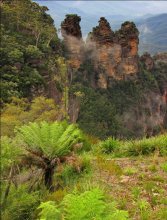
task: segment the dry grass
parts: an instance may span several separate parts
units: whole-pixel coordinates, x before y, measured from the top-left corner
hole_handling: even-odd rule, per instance
[[[148,220],[152,219],[159,220],[167,219],[167,214],[165,210],[167,203],[167,174],[163,168],[163,164],[165,163],[166,159],[165,157],[160,157],[156,156],[148,157],[127,158],[111,159],[97,158],[93,164],[94,168],[94,179],[101,184],[105,186],[106,189],[113,199],[118,202],[118,206],[122,209],[128,210],[129,213],[132,219],[137,220]]]

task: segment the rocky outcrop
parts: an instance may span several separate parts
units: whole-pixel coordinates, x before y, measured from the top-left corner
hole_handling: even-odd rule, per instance
[[[126,127],[129,131],[133,131],[135,136],[137,137],[145,135],[149,137],[158,133],[163,130],[166,125],[166,118],[167,104],[165,94],[165,92],[162,96],[160,92],[151,91],[147,91],[149,92],[143,97],[143,101],[137,106],[132,107],[132,108],[127,111],[123,112],[124,113],[120,116],[124,127]]]
[[[128,78],[132,75],[134,76],[138,71],[138,45],[139,41],[138,37],[139,33],[134,23],[132,22],[127,22],[123,23],[120,30],[114,33],[111,28],[109,22],[103,17],[100,18],[98,26],[94,28],[87,38],[86,45],[83,44],[81,29],[79,24],[81,19],[78,15],[67,15],[65,19],[61,25],[61,30],[68,53],[67,52],[70,63],[70,67],[78,69],[81,63],[83,63],[85,59],[89,59],[89,62],[93,64],[94,68],[94,72],[98,73],[95,75],[96,86],[104,89],[108,87],[108,83],[111,78],[115,79],[120,80]]]
[[[167,128],[167,53],[159,53],[153,56],[155,69],[154,70],[156,73],[157,71],[158,77],[157,79],[161,93],[162,101],[165,105],[166,103],[165,115],[163,119],[163,122],[164,128]]]
[[[93,41],[99,46],[108,45],[112,45],[114,37],[114,33],[111,29],[109,22],[103,17],[101,17],[99,21],[99,26],[98,26],[94,28],[93,29],[92,34],[91,32],[89,38]]]
[[[80,25],[81,18],[79,16],[75,15],[66,15],[66,16],[65,20],[61,23],[61,32],[64,39],[64,42],[66,50],[66,55],[69,60],[70,65],[73,69],[74,68],[78,69],[83,60],[83,52],[84,44],[82,39],[82,35]]]
[[[81,39],[82,37],[82,35],[80,26],[79,22],[80,24],[81,18],[79,16],[75,15],[66,15],[66,16],[65,20],[61,23],[61,27],[62,35],[66,40],[66,37],[71,36],[76,37],[74,38]]]
[[[122,57],[126,58],[129,57],[134,57],[138,55],[138,48],[139,40],[138,35],[139,37],[139,32],[134,23],[132,22],[127,22],[129,21],[125,22],[121,25],[121,29],[119,30],[115,33],[116,37],[116,41],[121,45],[122,49]]]
[[[108,87],[108,78],[111,77],[115,78],[119,78],[116,71],[116,67],[121,60],[121,46],[118,44],[114,43],[114,37],[115,35],[110,26],[107,20],[103,17],[99,19],[99,26],[95,27],[91,33],[90,32],[89,37],[87,40],[87,46],[90,50],[91,56],[96,72],[98,72],[97,79],[97,87],[104,88],[104,89]]]
[[[99,21],[99,25],[93,29],[93,31],[89,34],[89,38],[86,43],[89,44],[89,50],[92,46],[92,56],[94,63],[96,69],[100,69],[104,70],[98,74],[97,86],[103,88],[107,88],[109,79],[113,78],[117,80],[125,79],[131,75],[135,75],[138,71],[138,45],[139,41],[138,37],[139,33],[134,23],[132,22],[126,22],[122,25],[120,30],[114,33],[111,28],[107,20],[103,16]]]
[[[153,56],[154,61],[156,64],[161,63],[167,64],[167,53],[159,53]]]
[[[135,78],[135,82],[141,84],[145,81],[144,74],[148,75],[148,80],[152,78],[154,86],[151,85],[145,88],[145,85],[141,86],[141,92],[142,94],[139,100],[133,101],[133,94],[127,94],[128,98],[126,102],[130,101],[131,105],[126,107],[120,114],[118,112],[122,127],[126,128],[123,135],[127,136],[126,131],[130,132],[130,135],[138,137],[145,135],[149,136],[153,135],[167,127],[167,79],[166,75],[167,65],[167,54],[158,54],[152,57],[147,53],[140,57],[138,56],[139,32],[133,22],[126,22],[122,24],[120,30],[114,32],[111,28],[109,22],[103,17],[100,18],[99,23],[89,34],[85,43],[83,42],[81,30],[79,23],[81,19],[76,15],[67,15],[61,26],[62,35],[64,39],[64,43],[67,50],[66,53],[71,67],[75,70],[80,82],[85,82],[85,84],[94,88],[110,89],[117,81],[131,79]],[[70,106],[69,111],[70,121],[75,122],[77,121],[80,113],[80,101],[75,97],[71,96],[69,100]],[[72,70],[71,75],[75,72]]]
[[[140,58],[140,60],[144,63],[144,67],[148,70],[151,71],[153,69],[154,65],[154,60],[149,53],[144,53]]]

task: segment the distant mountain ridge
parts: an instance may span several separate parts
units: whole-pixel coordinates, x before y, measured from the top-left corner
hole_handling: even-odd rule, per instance
[[[148,52],[152,54],[154,54],[158,52],[162,52],[167,51],[167,13],[163,14],[156,15],[148,14],[147,14],[141,17],[136,17],[136,18],[130,15],[127,17],[128,16],[118,15],[109,15],[105,16],[106,18],[110,23],[112,29],[115,30],[119,29],[122,23],[127,20],[132,21],[134,21],[136,25],[140,32],[139,39],[140,39],[139,48],[139,53],[142,54],[147,51]],[[56,27],[59,29],[60,25],[64,18],[65,14],[71,13],[78,14],[81,18],[81,27],[84,40],[85,38],[86,40],[87,35],[92,29],[93,26],[97,26],[99,21],[100,17],[99,15],[94,15],[86,14],[82,11],[78,9],[73,9],[75,10],[70,9],[70,11],[66,8],[60,4],[57,3],[57,7],[53,10],[50,10],[49,14],[50,13],[54,19]]]
[[[136,22],[136,24],[140,32],[140,53],[142,53],[146,51],[152,54],[156,53],[157,52],[163,52],[167,51],[167,12],[166,14],[162,14],[144,19],[144,20]]]

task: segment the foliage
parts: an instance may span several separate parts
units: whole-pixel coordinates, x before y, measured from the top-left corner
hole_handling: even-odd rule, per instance
[[[150,218],[150,205],[149,204],[146,200],[142,199],[144,200],[139,200],[138,202],[138,206],[140,211],[141,219],[146,220]]]
[[[165,173],[166,171],[167,173],[167,163],[163,163],[162,165],[161,163],[161,167]]]
[[[42,217],[39,219],[44,220],[50,220],[54,219],[58,220],[61,219],[60,216],[60,211],[56,205],[53,201],[47,201],[49,202],[45,202],[41,203],[39,207],[38,208],[38,209],[42,209],[42,210],[39,215]]]
[[[104,171],[105,170],[107,175],[108,172],[108,179],[109,181],[110,177],[114,175],[115,176],[121,176],[123,173],[122,168],[116,163],[112,160],[106,160],[102,157],[101,156],[99,157],[98,155],[97,160],[97,165],[100,172],[100,173]]]
[[[69,194],[65,196],[61,204],[60,203],[60,208],[55,206],[55,204],[50,202],[43,203],[39,208],[42,208],[42,212],[40,214],[41,219],[49,219],[49,215],[53,215],[56,220],[57,214],[61,209],[61,215],[66,218],[64,219],[71,220],[82,220],[86,219],[89,220],[97,219],[101,220],[103,219],[110,220],[114,219],[125,220],[130,218],[128,218],[128,214],[126,211],[118,210],[116,207],[115,203],[107,203],[107,201],[105,201],[105,197],[103,192],[99,189],[95,188],[89,191],[86,191],[80,194],[78,193]],[[50,213],[47,213],[47,210],[49,204],[49,207]]]
[[[45,87],[45,83],[43,77],[43,71],[48,71],[47,61],[49,60],[50,55],[54,53],[54,49],[58,51],[60,47],[60,43],[58,40],[57,31],[54,25],[53,19],[46,13],[48,9],[45,7],[40,6],[36,3],[29,0],[23,0],[21,1],[13,0],[11,1],[4,1],[1,8],[2,22],[1,26],[2,34],[2,42],[0,50],[2,53],[1,65],[2,63],[1,72],[2,78],[1,85],[3,93],[1,98],[3,102],[10,102],[12,96],[23,97],[30,97],[33,87],[37,88],[35,92],[38,94],[38,90]]]
[[[19,99],[15,97],[16,98],[13,98],[11,103],[5,105],[2,111],[1,120],[2,131],[1,135],[5,135],[12,136],[12,135],[14,131],[15,126],[19,126],[25,121],[26,117],[26,111],[25,111],[27,107],[26,102],[27,101],[23,99]]]
[[[53,58],[48,61],[49,74],[50,74],[51,79],[55,84],[55,86],[57,89],[56,99],[61,103],[61,109],[63,117],[64,118],[68,119],[69,98],[69,88],[68,73],[67,69],[68,67],[67,62],[63,57],[59,56],[53,56]],[[61,95],[61,99],[60,97]]]
[[[42,121],[46,121],[48,122],[55,121],[58,117],[59,110],[57,105],[55,103],[53,99],[49,99],[42,96],[38,97],[36,97],[36,98],[32,100],[29,112],[29,121],[38,121],[36,122]]]
[[[124,171],[124,174],[130,176],[138,172],[138,170],[132,167],[128,167],[130,168],[126,168]]]
[[[102,139],[104,139],[112,135],[112,136],[120,138],[128,138],[128,139],[141,137],[146,136],[148,132],[144,128],[143,124],[145,123],[149,128],[151,127],[153,133],[156,134],[162,129],[154,125],[151,125],[146,121],[142,123],[139,119],[143,120],[149,118],[148,114],[151,114],[151,110],[153,107],[148,108],[144,103],[149,102],[150,98],[152,100],[153,92],[158,96],[160,91],[164,92],[163,88],[167,85],[165,85],[165,70],[166,68],[164,64],[160,74],[160,76],[157,69],[151,72],[145,69],[142,63],[140,63],[140,71],[135,79],[121,80],[115,80],[113,79],[109,81],[108,89],[101,89],[93,88],[95,81],[92,81],[96,72],[92,65],[88,62],[81,65],[80,69],[77,72],[76,76],[74,76],[73,85],[70,90],[73,95],[77,92],[84,94],[84,98],[81,98],[81,103],[78,121],[79,124],[84,131]]]
[[[48,99],[44,97],[40,96],[33,99],[31,103],[29,103],[27,99],[21,98],[21,99],[14,97],[12,97],[12,99],[11,103],[4,105],[2,112],[1,119],[1,123],[2,131],[1,135],[4,135],[13,136],[14,132],[14,128],[17,126],[20,126],[27,123],[31,121],[35,121],[39,122],[44,120],[45,121],[55,121],[57,118],[59,114],[59,110],[55,103],[53,99]]]
[[[41,58],[43,54],[42,53],[39,49],[40,48],[35,47],[37,46],[32,45],[28,45],[28,47],[26,49],[26,58],[37,58],[35,59]]]
[[[81,129],[90,135],[96,136],[101,138],[103,139],[110,135],[114,135],[116,132],[119,125],[119,124],[115,115],[116,115],[116,110],[114,106],[113,106],[111,102],[109,102],[106,94],[101,94],[100,91],[96,91],[90,88],[81,86],[80,84],[77,84],[71,88],[71,93],[74,94],[77,92],[81,92],[83,95],[81,98],[81,103],[78,121],[77,121]]]
[[[1,3],[1,16],[2,20],[1,29],[2,37],[0,50],[1,54],[1,101],[2,105],[1,126],[2,130],[1,147],[2,204],[2,220],[37,219],[38,212],[41,219],[92,220],[128,220],[130,215],[133,219],[154,220],[162,220],[167,219],[165,182],[167,167],[165,160],[167,153],[167,133],[162,134],[155,137],[125,140],[124,137],[130,138],[146,136],[143,124],[139,126],[136,122],[136,114],[140,120],[142,114],[146,118],[151,114],[144,102],[152,98],[152,94],[164,94],[167,79],[165,63],[157,63],[151,73],[140,63],[139,72],[134,79],[116,81],[108,78],[108,88],[104,90],[96,87],[96,78],[102,69],[95,70],[88,53],[86,59],[76,71],[69,69],[68,61],[64,58],[67,54],[63,44],[58,38],[53,19],[47,13],[48,9],[30,0],[6,0]],[[70,105],[75,99],[78,103],[79,111],[77,122],[79,126],[58,120],[69,119]],[[156,134],[159,129],[154,126],[151,131]],[[41,95],[45,93],[47,97],[54,97],[52,100]],[[152,166],[148,166],[150,157],[152,161]],[[106,195],[100,188],[106,189]],[[71,14],[66,16],[72,17],[77,15]],[[129,122],[133,120],[133,125]],[[86,136],[80,128],[87,134]]]
[[[101,151],[108,154],[114,152],[121,147],[121,145],[120,141],[114,138],[109,138],[106,140],[101,142],[100,145]]]
[[[162,156],[166,156],[167,154],[167,134],[165,133],[163,134],[148,138],[137,139],[135,140],[125,140],[120,141],[117,139],[109,138],[106,140],[99,143],[95,145],[95,151],[100,151],[107,154],[111,153],[116,156],[130,156],[149,155],[155,153],[157,153]]]
[[[140,140],[128,141],[124,143],[124,144],[127,149],[127,154],[130,155],[136,156],[141,155],[147,155],[155,152],[158,151],[160,155],[167,155],[167,135],[166,133],[161,135],[149,138],[144,138]]]
[[[9,195],[5,209],[3,210],[2,217],[3,220],[7,220],[14,219],[12,220],[29,219],[33,219],[33,215],[35,210],[39,204],[40,200],[39,194],[37,191],[32,193],[28,192],[27,186],[23,185],[18,188],[17,189],[13,187],[10,194]]]
[[[81,131],[76,125],[72,124],[70,125],[66,122],[60,122],[48,123],[44,121],[40,123],[33,122],[35,123],[30,123],[21,127],[17,128],[16,132],[19,140],[20,138],[20,145],[23,146],[26,152],[25,156],[25,160],[30,166],[34,165],[43,170],[44,176],[44,182],[46,187],[51,191],[53,187],[53,177],[55,169],[60,163],[64,163],[68,159],[67,155],[70,155],[72,151],[77,152],[81,151],[81,148],[87,147],[88,143],[84,135]]]
[[[20,156],[22,152],[21,149],[18,148],[12,139],[7,137],[8,136],[5,136],[1,138],[1,162],[0,160],[1,166],[1,176],[5,170],[10,168],[15,162],[16,164],[19,159],[19,155]]]
[[[23,142],[24,146],[27,150],[30,149],[33,151],[37,151],[42,152],[46,155],[45,156],[51,159],[67,155],[73,148],[77,143],[83,143],[83,148],[85,143],[86,144],[83,133],[74,125],[73,124],[69,125],[65,122],[57,122],[51,123],[43,122],[39,123],[33,122],[35,123],[30,123],[21,127],[17,129],[17,133]]]
[[[99,189],[95,189],[91,191],[87,191],[81,194],[82,195],[69,194],[64,198],[63,203],[67,219],[72,220],[89,219],[98,218],[103,215],[106,207],[106,205],[103,200],[104,200],[104,196],[100,190]]]
[[[79,155],[75,160],[70,163],[67,162],[58,175],[58,179],[61,183],[62,184],[66,186],[74,184],[76,184],[77,180],[80,178],[85,176],[85,174],[89,174],[91,170],[91,165],[90,156],[86,153]]]

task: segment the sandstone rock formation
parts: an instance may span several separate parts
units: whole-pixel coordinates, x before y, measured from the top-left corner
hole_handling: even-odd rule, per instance
[[[134,23],[132,22],[126,22],[122,25],[120,30],[114,33],[111,28],[109,22],[103,17],[100,18],[98,26],[94,28],[87,38],[86,45],[83,44],[81,29],[79,23],[81,18],[76,15],[67,15],[61,26],[62,35],[64,39],[65,45],[68,51],[68,57],[70,61],[70,67],[78,69],[83,61],[89,57],[89,61],[93,64],[95,73],[99,73],[95,76],[96,86],[104,89],[108,87],[108,83],[110,79],[114,79],[121,80],[126,78],[132,75],[134,76],[138,71],[138,45],[139,41],[138,37],[139,33]]]
[[[81,30],[79,23],[80,23],[81,19],[79,16],[75,15],[66,15],[66,16],[65,20],[61,23],[61,32],[64,39],[66,50],[67,48],[67,57],[68,57],[70,62],[70,66],[73,68],[79,68],[80,64],[82,63],[83,57],[83,51],[84,43],[82,39],[82,35]]]
[[[120,30],[115,33],[116,35],[116,41],[121,45],[122,53],[122,58],[121,63],[119,69],[120,73],[122,71],[125,76],[131,74],[136,74],[138,71],[138,51],[139,37],[138,39],[139,33],[134,23],[132,22],[126,22],[124,23],[123,23]]]
[[[159,53],[153,56],[153,58],[155,63],[162,63],[167,64],[167,53]]]
[[[144,63],[145,68],[148,70],[152,70],[154,66],[154,61],[150,54],[149,53],[145,53],[141,56],[140,60]]]
[[[109,79],[113,78],[118,80],[125,79],[131,75],[135,75],[138,71],[138,45],[139,41],[138,37],[139,33],[134,23],[132,22],[126,22],[122,25],[120,30],[114,33],[111,28],[107,20],[103,16],[99,21],[99,25],[93,29],[93,31],[89,34],[89,38],[87,41],[90,46],[92,45],[92,52],[94,56],[92,55],[94,63],[96,69],[100,69],[100,66],[103,71],[102,73],[100,72],[98,76],[97,86],[101,88],[107,88]]]

